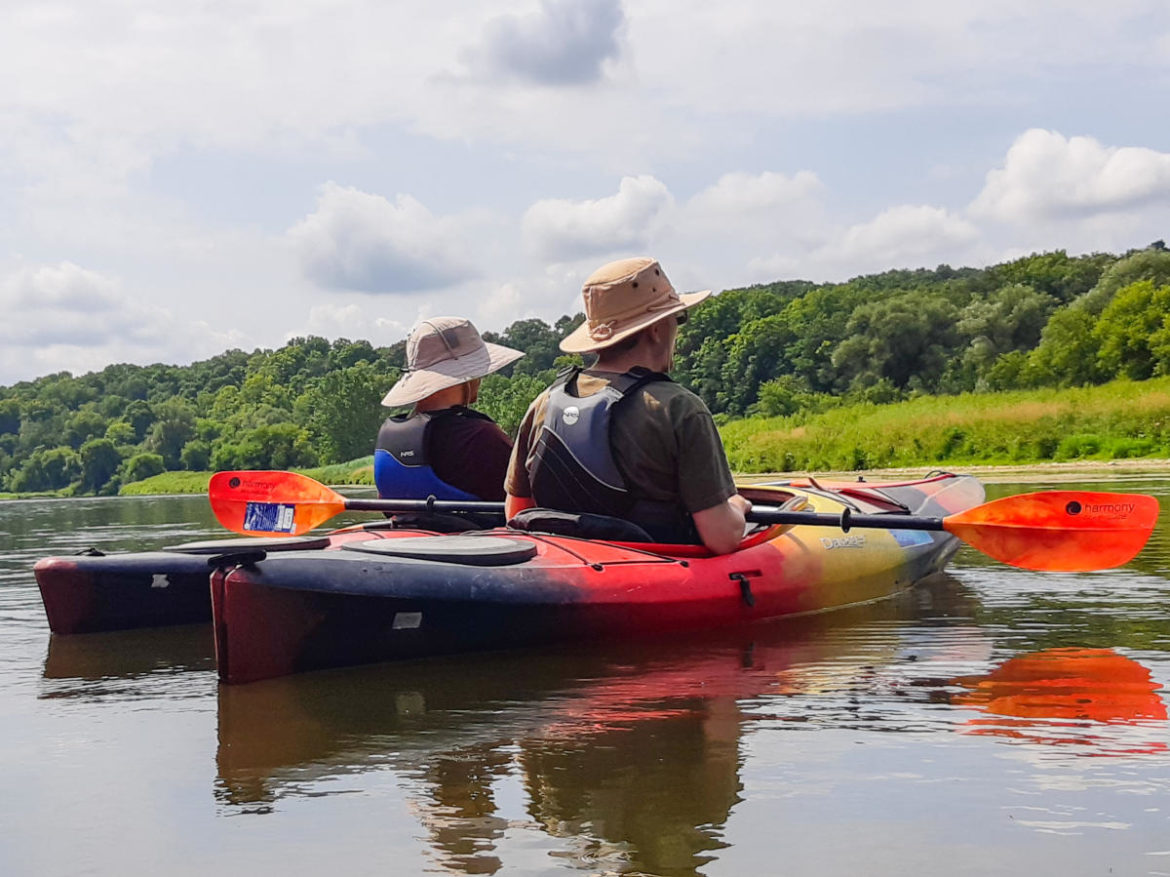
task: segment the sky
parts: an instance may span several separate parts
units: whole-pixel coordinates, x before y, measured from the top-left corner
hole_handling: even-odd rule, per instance
[[[522,318],[554,319],[580,310],[580,284],[595,268],[617,257],[654,255],[680,292],[792,279],[835,281],[886,269],[991,264],[1042,250],[1121,252],[1170,237],[1170,9],[1166,0],[819,0],[475,0],[0,0],[0,386],[65,369],[77,375],[116,362],[183,364],[234,348],[274,347],[308,334],[394,343],[421,317],[458,313],[495,332]]]

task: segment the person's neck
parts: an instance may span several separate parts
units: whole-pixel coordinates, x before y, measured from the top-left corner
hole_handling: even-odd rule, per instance
[[[664,372],[668,370],[669,364],[661,362],[662,357],[651,356],[650,352],[639,347],[611,358],[600,358],[589,370],[617,373],[625,373],[639,367],[655,372]]]
[[[467,403],[467,395],[465,385],[460,385],[443,389],[417,402],[414,409],[419,412],[428,412],[446,409]]]

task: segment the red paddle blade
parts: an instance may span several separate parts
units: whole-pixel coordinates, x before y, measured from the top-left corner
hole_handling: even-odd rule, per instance
[[[1120,566],[1132,559],[1146,543],[1157,520],[1159,509],[1157,499],[1148,495],[1066,491],[1051,491],[1007,497],[944,518],[944,528],[977,549],[1005,563],[1026,569],[1049,571],[1087,571]]]
[[[208,494],[214,515],[224,528],[246,535],[282,536],[297,536],[309,531],[345,510],[344,497],[309,477],[286,471],[231,471],[215,473],[210,480]]]

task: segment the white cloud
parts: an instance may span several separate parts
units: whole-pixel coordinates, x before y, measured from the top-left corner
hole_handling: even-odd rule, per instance
[[[673,198],[664,183],[648,175],[622,178],[617,194],[594,200],[575,201],[563,199],[542,200],[534,203],[523,216],[523,236],[528,246],[541,258],[559,261],[572,261],[624,251],[640,251],[646,248],[658,223],[673,204]]]
[[[782,173],[766,172],[756,175],[737,172],[724,174],[716,183],[695,195],[687,204],[688,210],[695,214],[704,214],[717,217],[722,221],[731,216],[788,209],[820,194],[823,187],[816,174],[803,169],[790,177]]]
[[[126,292],[119,280],[65,261],[57,265],[24,265],[0,278],[0,310],[6,319],[0,324],[0,382],[29,378],[47,371],[69,370],[77,374],[119,361],[146,362],[211,355],[241,342],[240,332],[214,330],[204,321],[181,321],[168,309],[144,303]]]
[[[986,184],[971,206],[971,213],[1008,222],[1024,223],[1039,219],[1078,219],[1090,215],[1139,208],[1157,202],[1170,205],[1170,154],[1139,147],[1106,147],[1092,137],[1076,136],[1068,138],[1055,131],[1030,129],[1020,136],[1009,149],[1002,167],[991,170],[986,176]]]
[[[832,266],[836,275],[900,268],[920,267],[936,260],[957,261],[969,254],[981,238],[981,231],[968,220],[944,208],[925,205],[901,205],[883,211],[871,220],[851,226],[811,253],[803,265],[807,268]]]
[[[316,335],[332,339],[343,337],[353,340],[362,339],[369,341],[376,346],[388,345],[403,339],[409,331],[411,321],[403,321],[383,315],[389,310],[381,306],[379,298],[379,304],[371,306],[354,303],[346,304],[319,304],[311,307],[302,331],[286,333],[286,340],[299,335]]]
[[[604,62],[619,55],[619,32],[626,18],[620,0],[542,0],[538,11],[524,16],[506,15],[494,19],[486,26],[483,44],[467,52],[467,58],[472,69],[492,75],[512,77],[539,85],[568,85],[595,82],[601,78]]]
[[[100,347],[120,338],[151,339],[158,323],[158,311],[135,306],[121,291],[116,280],[67,262],[54,266],[26,266],[0,280],[0,309],[6,317],[0,328],[0,341],[7,345],[31,347],[61,344],[79,347]]]
[[[321,287],[379,293],[420,291],[448,286],[472,277],[474,272],[465,257],[467,248],[459,221],[435,216],[413,197],[400,193],[393,203],[383,197],[330,183],[322,187],[316,211],[289,230],[288,237],[300,259],[305,275]]]

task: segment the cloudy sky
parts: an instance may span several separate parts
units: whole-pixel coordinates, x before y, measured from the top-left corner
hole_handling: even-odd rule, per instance
[[[655,254],[679,289],[725,288],[778,279],[838,280],[887,268],[987,264],[1040,249],[1119,251],[1170,236],[1170,9],[1165,0],[820,0],[476,0],[4,0],[0,9],[0,385],[63,369],[81,373],[114,362],[187,362],[235,347],[277,346],[296,334],[395,342],[422,316],[462,312],[489,330],[532,315],[549,320],[578,309],[580,281],[611,257]]]

